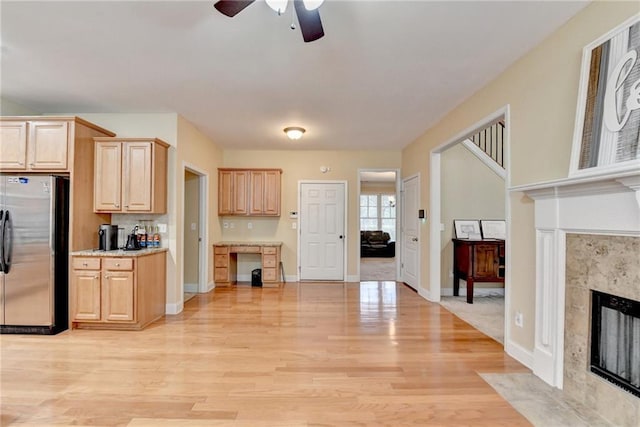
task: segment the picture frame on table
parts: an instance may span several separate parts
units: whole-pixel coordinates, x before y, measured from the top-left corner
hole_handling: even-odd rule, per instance
[[[482,239],[480,224],[480,220],[454,220],[454,227],[455,237],[459,239],[463,239],[480,240]]]
[[[481,220],[480,223],[481,227],[482,235],[484,239],[489,239],[506,240],[506,221],[502,220]]]
[[[569,175],[571,177],[607,174],[638,170],[640,166],[640,143],[638,136],[640,129],[640,57],[640,14],[637,14],[583,48],[583,53]]]

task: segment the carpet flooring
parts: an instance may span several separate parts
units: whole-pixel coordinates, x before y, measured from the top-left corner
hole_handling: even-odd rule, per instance
[[[488,295],[486,296],[474,296],[473,304],[466,303],[466,297],[462,296],[455,297],[451,296],[442,296],[440,304],[451,312],[477,329],[504,345],[504,295]]]
[[[396,258],[361,258],[360,263],[360,281],[396,281]]]

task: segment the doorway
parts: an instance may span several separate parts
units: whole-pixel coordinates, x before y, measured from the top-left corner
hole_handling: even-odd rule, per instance
[[[430,233],[430,280],[428,299],[440,303],[478,329],[504,344],[509,333],[509,323],[506,318],[509,311],[510,264],[509,243],[510,207],[508,194],[509,182],[508,141],[508,106],[477,123],[431,152],[430,177],[431,216]],[[506,248],[504,284],[475,284],[473,305],[465,302],[466,290],[462,281],[460,296],[456,297],[451,296],[453,287],[453,218],[475,220],[504,220],[506,225]],[[483,134],[480,148],[495,147],[487,151],[496,151],[493,137],[499,129],[503,133],[500,137],[500,167],[491,164],[494,160],[474,144],[478,134]]]
[[[398,265],[399,254],[398,235],[399,226],[398,185],[399,169],[359,169],[359,178],[358,196],[359,204],[359,248],[360,259],[358,265],[359,281],[397,281],[399,276]]]
[[[299,187],[300,191],[299,222],[300,231],[298,248],[299,270],[299,280],[317,281],[345,281],[346,251],[346,181],[299,181]]]
[[[184,303],[192,298],[198,293],[207,291],[206,260],[207,255],[204,247],[205,237],[207,233],[206,218],[206,175],[190,167],[185,166],[184,170],[183,209],[183,281]]]

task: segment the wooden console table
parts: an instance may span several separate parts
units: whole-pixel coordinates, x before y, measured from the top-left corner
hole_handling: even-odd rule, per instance
[[[246,253],[261,254],[262,282],[264,287],[277,287],[280,283],[280,275],[279,273],[282,242],[219,242],[214,245],[214,280],[216,285],[227,286],[237,281],[237,254],[242,253]]]
[[[454,296],[459,296],[459,279],[466,280],[467,286],[467,303],[473,304],[473,289],[475,282],[499,282],[504,283],[505,269],[505,244],[504,240],[489,239],[477,240],[459,239],[453,238],[454,248],[453,273]]]

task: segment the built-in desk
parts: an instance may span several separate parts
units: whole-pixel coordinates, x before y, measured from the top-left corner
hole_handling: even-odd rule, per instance
[[[263,287],[277,287],[280,283],[280,257],[282,242],[219,242],[214,244],[214,279],[216,286],[227,286],[237,281],[237,254],[261,254],[262,279]]]

